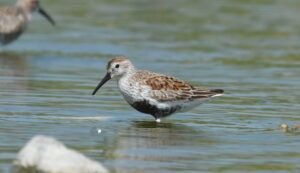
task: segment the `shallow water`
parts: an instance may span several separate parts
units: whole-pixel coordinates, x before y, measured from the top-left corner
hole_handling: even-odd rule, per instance
[[[38,15],[26,34],[13,44],[2,49],[0,59],[0,173],[9,171],[18,150],[33,136],[37,134],[51,135],[65,143],[68,147],[76,149],[91,158],[101,162],[113,172],[152,172],[300,172],[299,132],[285,133],[278,128],[281,123],[292,125],[300,123],[300,96],[299,92],[300,82],[300,1],[296,0],[275,1],[265,0],[182,1],[178,0],[135,1],[123,0],[82,1],[76,0],[42,1],[44,6],[57,22],[58,26],[54,28]],[[187,113],[176,114],[158,124],[154,123],[152,117],[133,110],[122,98],[114,81],[107,83],[96,96],[91,96],[92,91],[104,74],[108,57],[121,54],[127,55],[137,67],[168,74],[187,80],[194,84],[210,88],[223,88],[226,92],[225,96],[215,99]],[[101,134],[94,133],[97,128],[102,130]],[[3,4],[12,2],[5,0]]]

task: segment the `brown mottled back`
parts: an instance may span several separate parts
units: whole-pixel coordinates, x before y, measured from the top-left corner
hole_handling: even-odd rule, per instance
[[[223,91],[212,90],[208,90],[197,87],[195,87],[191,85],[186,82],[176,78],[148,71],[140,70],[141,71],[137,71],[132,77],[132,80],[137,82],[138,80],[139,85],[146,86],[150,87],[151,91],[148,92],[148,97],[154,98],[155,99],[161,102],[165,102],[183,100],[188,100],[207,99],[223,92]]]
[[[166,76],[154,76],[149,78],[144,82],[147,82],[145,83],[153,89],[151,90],[176,90],[174,91],[181,90],[188,90],[193,89],[193,87],[187,83],[183,81],[176,79],[172,77]]]

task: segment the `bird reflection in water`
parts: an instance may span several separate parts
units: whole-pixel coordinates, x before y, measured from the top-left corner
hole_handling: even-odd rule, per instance
[[[121,133],[121,138],[128,139],[128,145],[132,145],[136,147],[161,147],[166,146],[183,145],[190,144],[194,137],[195,137],[195,133],[199,134],[202,138],[207,134],[196,132],[193,128],[183,125],[179,124],[175,124],[167,122],[159,123],[148,121],[135,121],[130,128],[126,129],[125,131]],[[204,137],[208,139],[210,137]],[[132,141],[133,137],[135,140]]]
[[[15,93],[16,91],[25,90],[26,90],[27,86],[27,81],[23,78],[27,76],[27,69],[26,58],[14,53],[2,52],[0,52],[0,86],[1,92],[5,92],[6,94],[9,92]]]
[[[134,121],[129,127],[119,130],[114,141],[109,141],[109,144],[105,144],[112,147],[105,151],[105,155],[114,160],[111,164],[116,168],[116,172],[143,172],[140,168],[153,170],[157,170],[157,163],[161,166],[170,164],[176,162],[181,162],[182,158],[193,161],[195,158],[195,148],[206,148],[217,143],[217,140],[205,132],[183,124],[177,124],[165,122],[158,123],[151,121]]]

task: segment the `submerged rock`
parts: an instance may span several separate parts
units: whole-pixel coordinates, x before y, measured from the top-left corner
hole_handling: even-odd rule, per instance
[[[283,132],[288,132],[289,130],[289,126],[286,124],[281,124],[280,127]]]
[[[108,173],[107,169],[99,163],[88,158],[74,150],[68,148],[62,143],[51,137],[38,135],[32,138],[21,150],[18,154],[16,159],[14,162],[14,172],[18,173],[21,172],[25,172],[27,173],[40,171],[38,172],[55,173]]]
[[[296,124],[291,127],[290,127],[286,124],[281,124],[280,127],[283,132],[299,132],[300,130],[300,125],[298,124]]]

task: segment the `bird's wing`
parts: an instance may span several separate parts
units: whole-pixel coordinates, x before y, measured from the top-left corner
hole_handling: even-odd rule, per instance
[[[0,34],[6,34],[14,32],[16,32],[21,29],[22,29],[23,25],[26,20],[25,17],[19,9],[15,7],[1,7],[0,10]]]
[[[166,102],[175,101],[186,100],[188,101],[200,99],[207,99],[209,98],[223,93],[223,90],[219,89],[215,90],[208,90],[200,88],[195,87],[191,85],[186,82],[176,78],[159,74],[155,73],[151,73],[150,75],[144,75],[143,80],[144,81],[142,85],[149,87],[149,89],[147,92],[148,97],[150,97],[160,102]]]

